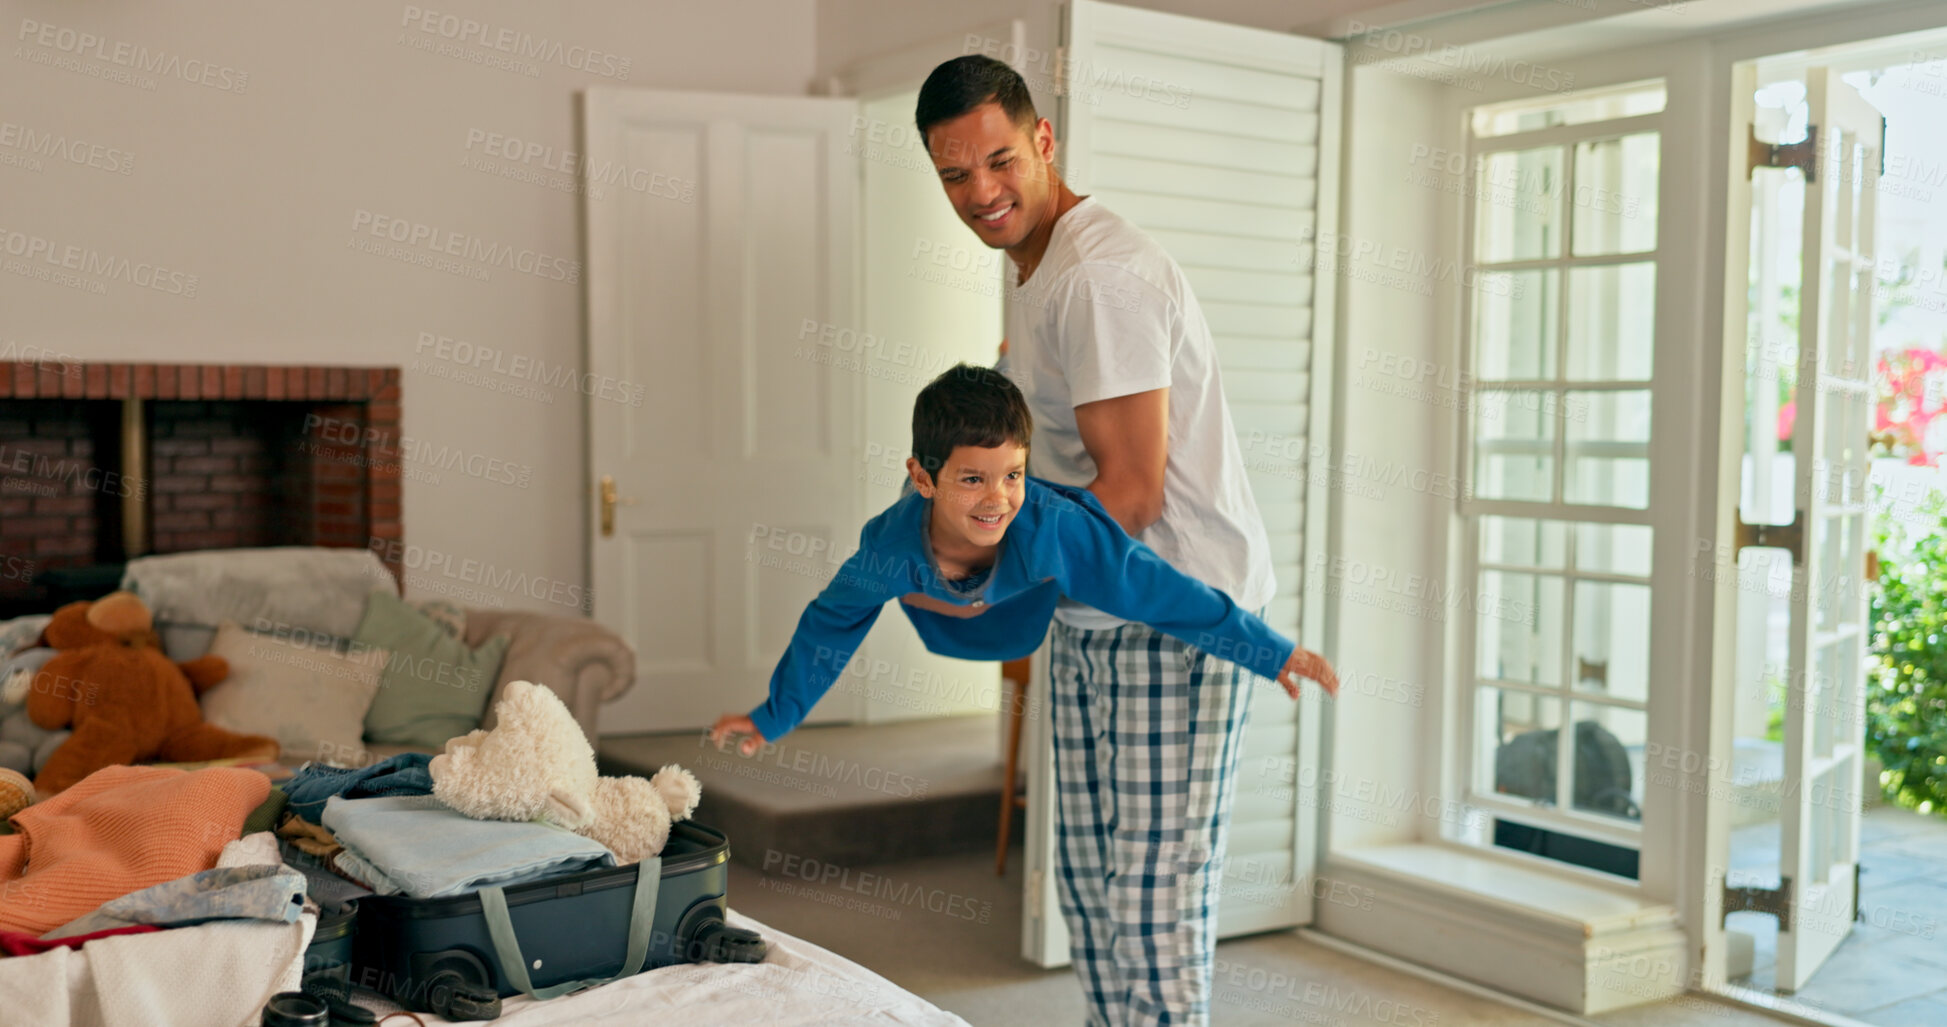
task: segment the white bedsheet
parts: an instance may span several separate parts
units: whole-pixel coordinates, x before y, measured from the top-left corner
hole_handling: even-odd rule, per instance
[[[540,1003],[522,995],[503,1001],[503,1014],[494,1021],[467,1021],[499,1027],[530,1027],[582,1025],[593,1027],[635,1027],[646,1024],[760,1024],[790,1027],[866,1024],[967,1027],[965,1019],[943,1010],[864,967],[820,947],[761,924],[732,910],[728,916],[729,925],[757,931],[770,945],[765,963],[736,965],[694,964],[658,968],[620,982]],[[395,1008],[372,1000],[371,993],[359,993],[360,1004],[388,1012]],[[419,1014],[429,1024],[450,1022],[428,1014]]]
[[[304,952],[315,929],[315,916],[305,912],[295,924],[236,920],[96,939],[77,950],[61,948],[30,956],[0,957],[0,1025],[8,1027],[248,1027],[259,1023],[261,1009],[272,994],[298,988]]]

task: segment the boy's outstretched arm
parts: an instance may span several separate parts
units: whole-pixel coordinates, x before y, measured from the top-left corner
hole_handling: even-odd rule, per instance
[[[886,602],[895,596],[891,586],[867,576],[863,532],[860,550],[849,558],[831,582],[806,608],[772,676],[767,700],[747,714],[725,713],[709,731],[709,740],[720,747],[727,737],[743,736],[738,749],[744,755],[752,755],[762,743],[773,742],[797,726],[837,679],[870,630]]]
[[[1065,565],[1064,594],[1119,618],[1140,622],[1281,684],[1294,700],[1299,695],[1299,679],[1313,679],[1330,695],[1337,696],[1338,679],[1325,657],[1299,646],[1238,605],[1228,595],[1176,569],[1147,546],[1129,536],[1089,493],[1083,493],[1062,515],[1061,540]]]

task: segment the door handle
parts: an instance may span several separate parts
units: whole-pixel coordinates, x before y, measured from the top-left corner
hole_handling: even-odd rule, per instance
[[[636,504],[637,500],[627,497],[619,497],[613,475],[601,475],[598,488],[600,519],[600,533],[602,537],[612,537],[614,529],[615,508],[619,505],[631,506]]]

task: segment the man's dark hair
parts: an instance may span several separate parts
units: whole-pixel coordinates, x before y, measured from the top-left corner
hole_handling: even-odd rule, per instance
[[[928,132],[936,125],[958,118],[987,103],[998,103],[1004,112],[1016,124],[1030,129],[1038,119],[1027,86],[1019,74],[1004,62],[983,55],[973,54],[946,61],[932,71],[919,91],[915,115],[923,145],[928,142]]]
[[[1019,388],[998,370],[961,363],[941,374],[921,390],[915,402],[912,423],[913,455],[930,478],[936,478],[954,448],[961,446],[995,447],[1011,441],[1027,448],[1033,429],[1031,413]]]

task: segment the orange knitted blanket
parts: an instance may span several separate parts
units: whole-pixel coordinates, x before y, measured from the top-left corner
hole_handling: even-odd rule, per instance
[[[267,798],[271,782],[261,773],[231,767],[188,771],[146,766],[109,766],[14,817],[17,834],[0,837],[0,928],[41,934],[131,892],[211,868],[228,842],[236,839],[247,816]]]

